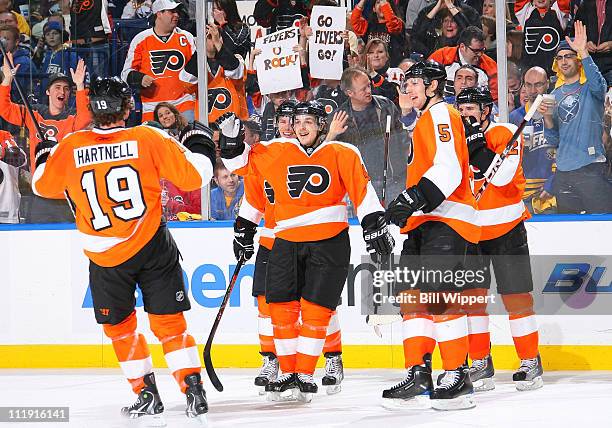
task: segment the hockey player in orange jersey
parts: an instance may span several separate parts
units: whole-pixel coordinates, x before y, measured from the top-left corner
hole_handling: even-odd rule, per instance
[[[234,252],[237,259],[249,260],[254,253],[254,237],[257,226],[263,216],[265,225],[260,231],[259,247],[256,258],[253,285],[253,295],[258,301],[258,327],[263,365],[259,374],[255,379],[255,386],[264,387],[278,376],[279,365],[273,339],[273,329],[269,306],[265,300],[266,265],[274,242],[274,190],[260,175],[250,174],[244,178],[245,186],[245,193],[239,214],[234,225]],[[334,310],[328,326],[323,352],[326,359],[325,372],[322,382],[328,394],[340,393],[343,373],[341,334],[338,313]],[[292,122],[297,101],[289,100],[282,103],[276,111],[275,118],[278,137],[296,139]]]
[[[381,254],[390,254],[394,244],[383,215],[383,209],[372,186],[358,150],[353,146],[338,142],[323,142],[326,113],[320,102],[310,102],[297,104],[293,124],[298,139],[277,139],[248,148],[244,146],[241,122],[231,115],[220,122],[221,135],[220,142],[222,156],[228,169],[261,175],[274,190],[275,241],[268,259],[265,296],[270,308],[276,353],[283,373],[276,381],[268,383],[266,390],[271,401],[281,399],[283,393],[289,391],[300,400],[309,401],[318,389],[313,377],[317,361],[323,349],[328,325],[332,314],[338,303],[348,272],[350,253],[346,205],[343,199],[347,193],[353,202],[364,230],[364,240],[369,251]]]
[[[415,63],[405,73],[402,89],[422,113],[414,129],[411,152],[408,161],[406,189],[387,207],[387,216],[407,237],[403,244],[401,265],[414,270],[416,262],[425,270],[433,272],[465,270],[463,258],[470,243],[477,243],[480,235],[477,219],[476,203],[470,186],[469,162],[462,121],[458,112],[442,100],[446,72],[443,66],[433,61]],[[384,405],[423,408],[431,407],[442,410],[469,408],[475,406],[466,360],[468,352],[468,337],[467,319],[458,303],[447,303],[445,307],[434,307],[420,299],[423,293],[456,297],[463,289],[459,283],[433,279],[433,281],[423,281],[410,285],[397,284],[401,296],[407,296],[402,305],[405,364],[408,371],[406,379],[389,389],[383,391]],[[431,356],[437,340],[439,346],[444,372],[434,390],[431,375]]]
[[[208,407],[200,375],[201,362],[194,338],[188,334],[183,311],[191,309],[183,282],[178,249],[162,218],[160,178],[164,177],[183,190],[195,190],[208,183],[211,178],[215,156],[211,130],[198,123],[183,130],[180,137],[182,145],[161,130],[146,126],[124,128],[132,106],[131,93],[128,84],[115,77],[95,80],[90,89],[90,107],[94,116],[95,128],[69,134],[59,144],[45,140],[38,144],[35,157],[36,167],[32,182],[33,192],[43,197],[65,192],[73,206],[78,230],[83,242],[84,251],[90,260],[89,278],[96,320],[110,339],[121,367],[138,398],[134,404],[120,411],[126,417],[152,419],[151,423],[163,424],[163,407],[152,370],[152,361],[144,335],[138,333],[134,294],[137,283],[141,290],[151,329],[161,343],[169,367],[187,401],[186,415],[204,421]]]
[[[511,332],[517,353],[521,361],[518,371],[512,374],[517,390],[537,389],[543,385],[542,376],[543,371],[538,349],[538,329],[534,312],[532,295],[533,287],[526,230],[523,222],[531,216],[522,200],[526,182],[522,168],[523,140],[521,135],[493,177],[478,203],[481,238],[478,248],[483,257],[484,266],[488,269],[492,262],[498,290],[509,316]],[[485,177],[489,177],[491,168],[510,140],[517,127],[511,124],[492,123],[490,119],[493,100],[488,89],[467,88],[461,91],[456,98],[457,107],[464,117],[470,161],[475,171],[475,192],[479,191]],[[485,304],[473,305],[468,308],[468,320],[471,366],[470,375],[477,392],[493,389],[494,366],[490,353],[489,320]],[[484,296],[488,291],[484,288],[475,288],[467,293]]]

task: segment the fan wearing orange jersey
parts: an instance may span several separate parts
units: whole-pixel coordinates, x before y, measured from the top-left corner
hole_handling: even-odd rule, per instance
[[[155,16],[155,22],[154,27],[140,32],[131,41],[121,77],[130,84],[141,88],[140,93],[143,106],[142,121],[153,120],[154,107],[160,102],[168,102],[176,106],[179,111],[191,122],[194,118],[195,97],[187,86],[179,79],[179,75],[196,50],[194,37],[188,32],[177,27],[182,4],[171,0],[158,0],[153,3],[152,11]]]
[[[179,251],[162,218],[160,178],[164,177],[183,190],[195,190],[208,183],[211,178],[215,153],[211,130],[197,122],[182,131],[180,144],[163,131],[147,126],[124,128],[132,106],[130,86],[116,77],[97,79],[91,86],[90,103],[95,125],[94,129],[75,132],[65,137],[61,143],[42,141],[36,148],[36,168],[32,182],[33,193],[44,197],[65,192],[73,205],[77,228],[82,239],[85,253],[90,260],[89,279],[96,319],[112,342],[119,364],[138,398],[135,404],[120,411],[127,418],[146,417],[159,424],[163,423],[163,406],[156,386],[150,353],[144,336],[138,333],[134,294],[138,283],[142,294],[151,329],[161,343],[169,368],[187,399],[187,417],[203,419],[208,408],[200,376],[201,363],[194,338],[188,334],[183,312],[190,309],[179,259]]]
[[[543,385],[542,376],[543,370],[538,348],[538,331],[532,297],[533,286],[526,230],[523,222],[531,216],[523,202],[526,181],[522,170],[523,140],[521,135],[491,180],[478,205],[482,236],[478,246],[483,258],[484,267],[488,270],[492,262],[498,290],[509,316],[511,333],[521,365],[513,377],[516,388],[520,390],[537,389]],[[490,175],[489,170],[510,141],[516,129],[515,125],[491,123],[490,117],[493,101],[488,89],[467,88],[461,91],[456,100],[458,108],[465,119],[465,123],[470,161],[476,172],[475,193],[482,186],[483,178]],[[494,389],[493,375],[494,371],[490,350],[489,318],[484,303],[468,307],[468,321],[471,361],[470,376],[477,391]],[[485,296],[489,283],[468,292],[476,295]]]
[[[336,309],[348,272],[350,253],[347,212],[344,197],[347,193],[353,202],[364,229],[364,240],[369,251],[379,254],[390,254],[394,244],[383,215],[383,209],[376,195],[358,150],[353,146],[333,141],[323,141],[326,115],[323,106],[315,101],[296,105],[293,127],[298,140],[279,138],[249,148],[244,145],[240,121],[230,114],[221,121],[221,154],[228,169],[244,173],[261,175],[274,190],[275,241],[268,259],[265,295],[270,308],[276,353],[283,373],[276,381],[268,383],[265,388],[270,400],[279,400],[287,390],[299,400],[309,401],[318,389],[313,377],[317,361],[323,349],[327,330],[332,313]]]
[[[408,370],[407,378],[383,393],[383,405],[423,408],[431,407],[442,410],[474,407],[473,390],[466,363],[468,351],[468,334],[467,319],[456,299],[465,288],[453,273],[448,282],[435,273],[466,271],[464,257],[469,244],[478,242],[480,234],[475,200],[471,190],[469,162],[463,126],[459,113],[451,106],[443,102],[443,90],[446,74],[444,67],[435,61],[414,63],[405,73],[402,90],[422,113],[415,126],[408,162],[406,189],[388,206],[387,215],[391,222],[399,226],[407,238],[404,242],[400,264],[407,269],[423,271],[428,276],[413,284],[397,284],[400,290],[405,365]],[[431,376],[431,356],[437,340],[445,373],[434,390]],[[438,305],[430,304],[435,297],[446,304]]]

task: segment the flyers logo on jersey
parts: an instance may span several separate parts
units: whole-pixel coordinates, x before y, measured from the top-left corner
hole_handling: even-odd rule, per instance
[[[209,88],[208,93],[209,113],[216,109],[219,110],[224,110],[230,107],[232,100],[231,94],[229,90],[225,88]]]
[[[546,52],[553,51],[558,46],[560,39],[559,33],[552,27],[544,26],[542,27],[527,27],[525,33],[525,50],[529,55],[536,54],[539,50]]]
[[[45,140],[57,141],[58,129],[56,126],[50,125],[40,122],[39,121],[40,128]]]
[[[184,66],[185,62],[185,58],[182,52],[178,50],[157,50],[149,52],[151,65],[151,70],[154,75],[162,75],[166,70],[177,71],[181,70]]]
[[[295,199],[299,198],[302,194],[304,190],[309,193],[316,195],[324,193],[329,188],[331,181],[330,174],[324,167],[313,165],[288,166],[287,184],[288,192],[291,197]]]
[[[336,110],[338,107],[338,105],[336,101],[332,99],[328,98],[318,98],[317,101],[319,101],[324,107],[326,113],[329,114]]]
[[[264,192],[268,201],[270,204],[274,204],[275,199],[274,190],[270,184],[266,181],[264,181]]]

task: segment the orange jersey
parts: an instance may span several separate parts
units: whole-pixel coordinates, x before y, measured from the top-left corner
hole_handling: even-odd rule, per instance
[[[85,254],[95,263],[101,266],[117,266],[130,258],[146,245],[159,228],[162,212],[160,178],[165,178],[181,189],[188,191],[197,189],[208,183],[212,176],[212,165],[204,155],[192,153],[163,131],[147,126],[139,126],[132,128],[92,129],[71,134],[52,149],[47,161],[38,167],[33,177],[32,186],[35,194],[44,197],[66,191],[75,209],[76,225],[82,237]]]
[[[274,188],[274,217],[277,225],[274,230],[276,237],[295,242],[318,241],[333,237],[348,227],[347,207],[344,198],[347,192],[356,209],[357,215],[361,221],[367,214],[384,211],[371,184],[367,171],[357,148],[349,144],[333,141],[325,141],[309,154],[296,140],[286,139],[275,139],[268,142],[258,144],[251,148],[247,146],[243,154],[232,159],[222,159],[229,170],[245,173],[261,175]]]
[[[260,176],[253,174],[248,174],[244,179],[244,197],[238,215],[258,225],[263,215],[264,219],[264,226],[260,231],[260,236],[259,243],[268,249],[272,248],[275,239],[274,228],[276,225],[274,218],[274,191],[267,181]]]
[[[462,120],[458,111],[444,102],[437,102],[418,119],[413,132],[412,152],[409,156],[407,171],[407,188],[416,185],[422,178],[426,178],[438,187],[446,199],[437,207],[429,213],[418,211],[408,218],[406,226],[402,230],[403,234],[428,221],[437,221],[444,222],[469,242],[478,243],[480,236],[476,203],[470,184],[471,173],[469,163],[469,157]]]
[[[92,118],[91,113],[88,107],[89,101],[87,90],[76,91],[76,112],[71,113],[65,112],[56,116],[51,116],[47,113],[42,114],[38,110],[34,109],[34,115],[46,139],[61,142],[66,134],[86,128],[91,122]],[[29,135],[31,171],[33,174],[35,167],[34,160],[35,148],[40,140],[37,135],[37,129],[30,116],[27,112],[25,106],[13,103],[10,98],[10,87],[6,86],[0,85],[0,116],[10,123],[15,125],[27,127]]]
[[[522,167],[523,145],[523,139],[521,135],[484,192],[478,203],[479,215],[479,222],[481,226],[481,240],[490,240],[502,236],[511,230],[520,222],[531,217],[522,199],[524,193],[526,180],[524,176]],[[497,154],[501,154],[517,128],[516,125],[492,123],[484,133],[488,148]],[[484,180],[477,180],[475,184],[475,195],[481,187]]]
[[[152,87],[141,89],[141,98],[143,105],[143,121],[153,120],[153,112],[156,105],[160,102],[168,102],[176,106],[180,112],[193,109],[195,97],[189,91],[184,82],[179,79],[179,75],[195,51],[194,37],[188,32],[177,27],[165,43],[151,28],[143,31],[135,36],[130,45],[122,73],[121,78],[126,81],[128,74],[132,71],[138,71],[155,79]]]

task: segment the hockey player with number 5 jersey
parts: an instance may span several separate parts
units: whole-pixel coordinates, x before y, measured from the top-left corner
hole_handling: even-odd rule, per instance
[[[369,251],[389,255],[394,243],[384,219],[384,211],[376,195],[358,150],[354,146],[334,141],[323,141],[326,114],[322,105],[315,101],[297,104],[293,123],[297,139],[277,139],[248,148],[244,144],[241,122],[230,114],[220,121],[221,136],[220,141],[222,157],[228,169],[245,174],[250,173],[261,175],[274,190],[275,241],[268,259],[265,295],[270,308],[276,352],[283,373],[276,381],[268,383],[266,390],[270,399],[277,401],[285,391],[291,391],[298,400],[309,401],[318,389],[313,377],[317,361],[323,349],[328,325],[333,312],[336,308],[348,273],[350,253],[347,212],[344,198],[347,193],[353,202],[364,231],[364,240]],[[297,324],[301,315],[302,325]]]
[[[210,181],[215,159],[214,145],[210,129],[196,122],[183,130],[180,137],[182,145],[164,132],[150,126],[124,127],[132,105],[131,92],[127,84],[115,77],[95,80],[90,89],[90,107],[94,116],[95,128],[69,134],[59,144],[45,140],[38,144],[35,157],[36,167],[32,182],[34,194],[45,197],[65,192],[73,205],[77,229],[82,240],[85,253],[90,260],[89,279],[96,319],[112,342],[119,364],[138,398],[135,404],[120,410],[125,417],[153,419],[152,423],[162,424],[164,408],[156,386],[150,353],[144,335],[138,334],[134,295],[137,283],[141,290],[151,329],[161,343],[169,368],[187,399],[186,415],[202,420],[208,408],[200,376],[201,363],[194,338],[188,334],[183,312],[191,308],[185,289],[178,249],[162,218],[160,178],[164,177],[183,190],[199,189]]]

